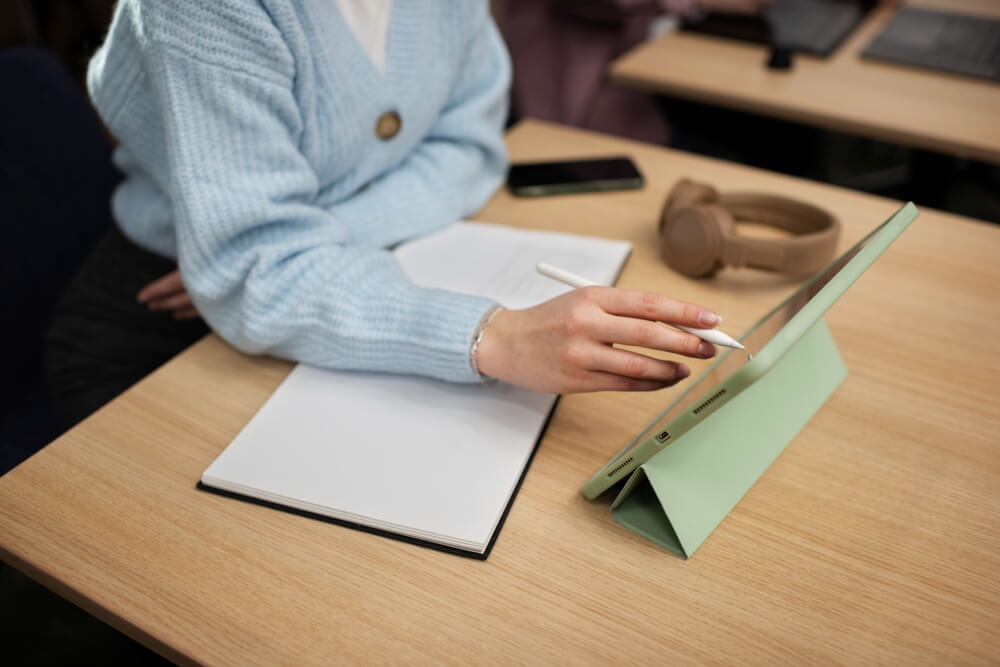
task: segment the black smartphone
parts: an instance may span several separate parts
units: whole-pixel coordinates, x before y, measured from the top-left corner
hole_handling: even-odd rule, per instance
[[[573,160],[513,163],[509,169],[507,179],[508,188],[515,196],[530,197],[557,194],[636,189],[643,187],[644,179],[632,160],[624,155]]]

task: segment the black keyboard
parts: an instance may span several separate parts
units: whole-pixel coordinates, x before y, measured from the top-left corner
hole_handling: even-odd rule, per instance
[[[861,5],[840,0],[822,0],[816,1],[789,0],[775,2],[766,12],[765,17],[772,27],[773,33],[773,44],[801,51],[823,54],[829,54],[847,37],[860,22],[866,13]]]
[[[751,16],[721,13],[711,13],[701,19],[684,24],[686,30],[749,42],[782,47],[797,51],[823,56],[831,54],[862,20],[871,6],[870,2],[846,0],[776,0],[772,6],[759,16]]]
[[[908,7],[903,7],[896,14],[886,28],[862,53],[863,57],[957,74],[1000,81],[1000,20],[973,15]]]

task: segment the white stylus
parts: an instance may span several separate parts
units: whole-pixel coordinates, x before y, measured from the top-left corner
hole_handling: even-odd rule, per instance
[[[544,262],[539,262],[536,266],[536,270],[541,274],[570,286],[577,288],[599,285],[599,283],[589,280],[578,275]],[[672,327],[692,334],[710,343],[721,346],[744,350],[745,348],[742,344],[723,332],[716,329],[703,329],[688,327],[676,324],[663,323]]]

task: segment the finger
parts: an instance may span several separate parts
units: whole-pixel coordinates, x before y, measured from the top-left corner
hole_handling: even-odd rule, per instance
[[[690,371],[679,373],[671,379],[664,380],[640,378],[600,371],[591,372],[581,381],[576,383],[579,387],[573,391],[653,391],[673,386],[685,378]]]
[[[625,350],[608,346],[600,346],[594,352],[588,369],[594,372],[606,373],[628,379],[665,383],[664,387],[690,376],[690,368],[682,363],[667,359],[659,359],[630,350]]]
[[[652,349],[676,353],[691,357],[706,359],[715,355],[716,349],[714,345],[701,339],[695,335],[669,327],[660,322],[624,317],[605,318],[599,326],[602,337],[609,343]]]
[[[175,320],[188,320],[195,319],[199,317],[197,310],[193,307],[183,308],[176,310],[172,313]]]
[[[673,317],[670,312],[687,312],[680,319],[686,322],[696,321],[700,324],[706,321],[702,315],[708,311],[718,322],[718,317],[704,308],[652,293],[601,287],[586,287],[567,295],[569,306],[562,316],[563,338],[568,341],[586,341],[642,347],[681,354],[698,358],[710,358],[716,353],[715,347],[692,334],[662,325],[657,314]],[[591,353],[586,346],[579,349],[578,353]]]
[[[185,289],[178,270],[175,270],[142,287],[137,296],[138,301],[143,303],[161,297],[184,291]]]
[[[567,339],[584,339],[602,343],[632,346],[677,353],[696,358],[711,358],[716,352],[715,347],[692,334],[669,327],[658,321],[624,315],[610,315],[599,307],[591,310],[583,309],[573,311],[574,317],[565,320]]]
[[[606,373],[594,373],[589,376],[587,384],[577,391],[584,392],[610,391],[621,392],[629,391],[642,392],[654,391],[672,386],[676,382],[665,382],[650,380],[643,380]]]
[[[146,306],[153,311],[177,310],[191,308],[193,307],[193,303],[189,295],[185,292],[166,296],[149,301]]]
[[[593,299],[596,304],[608,313],[621,316],[701,328],[711,328],[719,324],[721,318],[711,310],[695,304],[679,300],[657,293],[624,289],[595,287],[578,290],[583,298]]]

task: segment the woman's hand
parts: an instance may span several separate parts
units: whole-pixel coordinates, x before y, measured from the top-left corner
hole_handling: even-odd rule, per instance
[[[171,311],[174,319],[183,320],[198,318],[198,314],[183,284],[178,270],[175,270],[141,288],[136,299],[141,303],[146,304],[150,311]]]
[[[715,354],[715,347],[693,335],[664,326],[661,322],[711,329],[719,323],[719,317],[705,308],[652,293],[596,286],[578,289],[531,308],[520,310],[500,310],[486,330],[477,351],[477,367],[483,374],[537,391],[556,394],[609,390],[643,391],[660,389],[674,384],[691,374],[687,366],[672,360],[663,360],[638,351],[621,349],[615,345],[633,346],[681,354],[695,358],[709,358]]]

